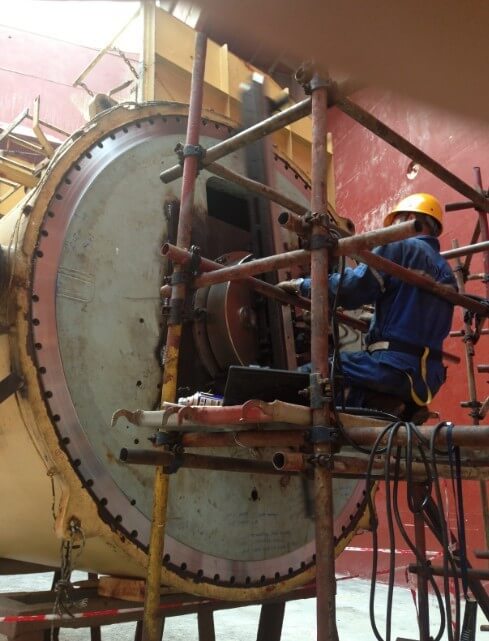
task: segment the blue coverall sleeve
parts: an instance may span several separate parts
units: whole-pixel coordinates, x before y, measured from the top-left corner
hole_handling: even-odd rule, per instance
[[[338,305],[346,309],[355,309],[362,305],[374,303],[385,289],[389,276],[369,267],[361,262],[356,268],[345,268],[340,287],[340,274],[336,273],[329,276],[329,291],[330,297],[334,298],[339,290]],[[375,248],[373,252],[390,260],[400,263],[399,248],[398,242],[382,247]],[[306,296],[310,296],[311,278],[305,278],[301,286],[301,293]]]

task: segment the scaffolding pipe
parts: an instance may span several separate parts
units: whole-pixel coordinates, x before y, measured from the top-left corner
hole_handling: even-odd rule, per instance
[[[462,447],[481,449],[489,448],[489,426],[458,425],[453,427],[450,438],[453,444]],[[386,427],[376,427],[372,426],[352,427],[345,426],[344,429],[349,438],[359,445],[373,445],[379,435]],[[442,447],[447,445],[448,429],[446,425],[438,430],[435,440],[435,445]],[[399,445],[403,446],[407,444],[407,434],[404,427],[400,427],[393,439],[393,445]],[[417,426],[417,432],[429,442],[437,426]],[[387,444],[388,434],[386,434],[380,444]],[[345,440],[345,445],[348,444]]]
[[[421,275],[369,251],[361,250],[358,254],[359,259],[363,262],[377,270],[396,277],[412,286],[417,287],[453,304],[461,306],[468,310],[478,314],[484,317],[489,314],[489,305],[484,304],[477,301],[470,297],[459,294],[453,289],[448,286],[441,284],[426,276]]]
[[[197,448],[202,447],[235,447],[237,446],[246,448],[275,447],[302,447],[306,445],[307,430],[271,430],[263,431],[252,430],[246,431],[195,433],[188,432],[183,434],[181,440],[182,447],[193,447]]]
[[[483,211],[489,211],[489,201],[478,191],[451,172],[389,127],[373,115],[348,98],[338,93],[335,105],[357,122],[421,166],[458,192],[462,194],[472,201],[476,207]]]
[[[465,357],[469,397],[469,401],[471,405],[471,410],[470,414],[473,420],[474,425],[479,424],[477,393],[476,386],[475,377],[474,354],[475,356],[474,342],[470,320],[465,318],[465,314],[462,312],[462,321],[464,325],[464,335]],[[462,270],[462,264],[459,256],[456,260],[457,265],[454,271],[455,278],[457,283],[459,293],[465,295],[465,285]],[[453,240],[451,245],[456,249],[458,246],[457,241]]]
[[[148,557],[148,563],[143,622],[143,641],[160,641],[161,629],[157,619],[160,599],[161,570],[164,547],[164,542],[168,496],[168,476],[160,464],[155,469],[151,528]],[[182,283],[173,287],[170,304],[172,311],[168,321],[168,329],[162,391],[162,402],[175,402],[180,342],[182,330],[182,320],[181,315],[186,294],[186,284]],[[205,62],[207,46],[206,34],[198,32],[196,36],[194,60],[193,65],[186,145],[198,146],[199,139],[203,94]],[[191,155],[184,158],[180,201],[181,205],[178,224],[177,246],[186,247],[190,246],[195,184],[198,168],[197,156]],[[177,265],[174,270],[178,272],[181,268]]]
[[[267,135],[273,133],[294,122],[310,114],[311,110],[311,99],[307,98],[285,110],[274,115],[244,130],[206,150],[205,155],[202,160],[203,167],[218,160],[223,157],[241,148],[250,143],[254,142]],[[179,163],[161,172],[160,179],[167,184],[179,178],[182,174],[182,168]]]
[[[289,305],[307,310],[311,310],[311,304],[310,300],[304,297],[288,293],[280,288],[253,277],[249,276],[242,279],[249,286],[259,294],[272,298],[284,305]],[[175,263],[183,265],[189,264],[192,259],[192,254],[185,250],[177,247],[169,243],[165,243],[162,247],[161,252],[163,256]],[[336,315],[339,321],[348,325],[353,328],[364,332],[368,332],[368,323],[349,316],[343,312],[337,311]],[[200,267],[203,272],[222,270],[223,265],[205,258],[201,258]],[[160,291],[162,297],[169,297],[172,289],[170,285],[163,285]]]
[[[155,449],[149,450],[129,449],[123,448],[120,452],[119,461],[130,464],[154,466],[175,469],[183,468],[243,473],[280,475],[284,473],[276,470],[271,462],[256,460],[185,453],[181,454],[175,454],[171,452]]]
[[[479,208],[477,208],[479,226],[480,228],[480,238],[482,242],[481,244],[487,244],[489,240],[489,229],[487,213],[487,209]],[[484,279],[485,295],[489,300],[489,245],[483,252]],[[480,167],[474,167],[474,171],[476,186],[477,190],[481,196],[484,196],[481,173]]]
[[[218,270],[208,273],[196,278],[194,285],[197,288],[233,280],[239,280],[245,277],[276,270],[296,265],[308,265],[313,252],[301,249],[261,258],[245,263],[228,267],[222,267]],[[368,232],[351,237],[340,239],[332,250],[332,254],[336,256],[354,255],[363,250],[414,236],[420,231],[419,223],[415,221],[409,221],[390,227]],[[322,228],[321,224],[315,227]]]
[[[280,205],[286,209],[300,216],[304,215],[308,211],[307,207],[300,204],[269,186],[244,176],[227,168],[217,163],[211,163],[206,165],[206,169],[212,173],[226,180],[243,187],[249,191],[266,198]]]
[[[250,276],[244,276],[236,280],[243,280],[249,286],[260,294],[274,299],[283,304],[310,310],[310,301],[303,297],[290,294],[280,288]],[[184,249],[175,246],[169,243],[165,243],[161,249],[161,254],[175,264],[186,265],[192,260],[192,254]],[[211,272],[224,269],[222,264],[205,258],[200,258],[199,268],[205,273]],[[167,286],[161,287],[161,294],[164,295],[169,291]]]
[[[441,252],[441,255],[446,259],[451,259],[462,256],[470,255],[481,252],[485,252],[489,251],[489,241],[484,241],[486,242],[482,242],[470,245],[455,248]]]
[[[334,454],[333,475],[343,477],[365,478],[369,467],[369,460],[365,457],[340,455]],[[311,469],[311,454],[283,451],[276,451],[272,457],[272,463],[278,471],[294,471],[304,473]],[[461,461],[461,478],[465,480],[477,480],[489,478],[489,462],[487,458],[482,460],[476,460],[465,459]],[[414,481],[425,481],[427,474],[425,463],[415,462],[409,466],[409,476]],[[408,471],[404,461],[397,462],[391,461],[388,468],[390,478],[394,478],[395,473],[402,481],[408,477]],[[373,473],[373,478],[385,478],[385,460],[380,457],[374,460],[371,469]],[[438,461],[437,470],[440,478],[451,479],[453,471],[448,463],[441,465]]]
[[[468,373],[471,407],[470,415],[472,416],[475,426],[479,424],[482,413],[482,404],[477,398],[477,388],[475,378],[474,358],[475,354],[475,345],[471,330],[470,323],[466,323],[466,330],[464,339],[467,358],[467,369]],[[482,245],[488,245],[482,255],[484,271],[483,280],[485,287],[485,297],[489,300],[489,230],[488,225],[487,212],[477,208],[479,229],[479,233]],[[489,548],[489,503],[486,480],[480,480],[479,485],[482,511],[484,522],[484,529],[486,546]],[[476,188],[481,195],[485,195],[483,187],[480,167],[473,167]],[[463,276],[460,271],[457,276],[457,282],[462,285],[462,293],[464,293],[464,287]]]
[[[328,269],[329,265],[329,230],[320,223],[319,218],[315,218],[312,228],[311,240],[315,240],[311,254],[311,386],[310,395],[313,427],[331,427],[331,412],[324,383],[329,377],[328,343],[329,337]],[[317,641],[338,641],[336,622],[336,592],[334,538],[333,475],[330,466],[315,465],[314,472],[315,536],[316,550],[316,593]],[[327,213],[327,87],[316,74],[312,81],[312,138],[311,161],[311,210],[319,215]],[[332,456],[332,442],[318,439],[314,446],[314,455],[328,457]]]
[[[305,221],[303,217],[294,213],[282,212],[278,217],[278,223],[284,228],[290,231],[303,238],[308,236],[311,228],[309,223]]]
[[[476,245],[480,235],[480,224],[478,219],[475,227],[470,241],[468,246],[472,246]],[[464,269],[464,273],[469,273],[472,260],[474,254],[468,254],[465,259],[463,267]]]

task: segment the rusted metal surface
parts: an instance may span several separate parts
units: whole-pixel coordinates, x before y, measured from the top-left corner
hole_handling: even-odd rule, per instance
[[[459,305],[482,316],[487,316],[489,312],[489,307],[470,298],[457,293],[454,289],[439,283],[428,277],[418,274],[382,257],[367,251],[361,250],[358,254],[359,258],[368,265],[378,270],[383,271],[400,279],[401,280],[426,291],[455,305]]]
[[[235,172],[217,163],[211,163],[206,165],[206,169],[212,173],[224,179],[241,186],[251,192],[267,198],[272,201],[295,213],[300,216],[307,212],[307,208],[277,191],[269,186]]]
[[[205,274],[195,279],[195,288],[206,287],[220,282],[224,282],[230,280],[238,280],[246,277],[264,273],[295,265],[302,265],[306,266],[309,262],[310,254],[307,250],[296,250],[289,252],[260,258],[238,266],[226,267]]]
[[[251,276],[242,279],[258,293],[272,298],[285,305],[289,305],[308,310],[312,307],[310,300],[304,297],[290,294],[278,287],[271,285]],[[193,254],[166,242],[162,247],[161,254],[173,262],[184,265],[190,262]],[[361,331],[368,331],[368,324],[362,321],[349,316],[341,312],[337,312],[337,316],[340,321],[352,327]],[[203,272],[208,272],[223,269],[223,265],[205,258],[201,258],[200,266]],[[160,291],[162,297],[169,297],[172,288],[168,285],[163,285]]]
[[[202,275],[195,280],[195,287],[202,287],[228,280],[234,280],[295,265],[308,265],[312,253],[308,250],[295,250],[293,251],[257,259],[241,265],[221,269]],[[386,228],[368,232],[347,238],[342,238],[332,249],[332,254],[336,256],[354,255],[363,250],[414,236],[419,232],[419,227],[414,220]],[[321,224],[316,226],[318,230],[324,229]]]
[[[305,459],[303,454],[299,452],[276,452],[271,459],[274,467],[277,471],[290,472],[292,471],[297,472],[304,472],[307,468],[307,462]]]
[[[278,220],[279,224],[285,228],[301,237],[306,237],[310,231],[310,225],[304,220],[303,216],[288,212],[284,212],[279,215]]]
[[[342,111],[375,134],[433,174],[448,185],[471,200],[481,211],[489,211],[489,201],[475,189],[448,170],[436,161],[389,127],[373,115],[348,98],[338,94],[336,104]]]
[[[336,248],[333,249],[333,255],[338,256],[351,256],[361,249],[369,249],[415,236],[421,232],[421,225],[415,220],[407,222],[410,224],[402,223],[385,228],[368,231],[346,238],[340,239]]]
[[[463,447],[485,448],[489,447],[489,426],[454,425],[451,436],[453,444]],[[350,438],[356,443],[360,445],[372,445],[383,428],[371,427],[345,427],[345,430]],[[434,443],[439,446],[447,445],[447,427],[443,426],[438,432]],[[436,426],[418,426],[417,429],[421,436],[430,441]],[[394,445],[406,445],[406,432],[402,426],[394,437]],[[381,444],[387,443],[387,437],[383,437]]]
[[[258,325],[256,313],[253,304],[252,290],[247,283],[228,282],[215,285],[204,292],[201,289],[199,293],[205,296],[205,303],[199,309],[205,309],[205,317],[202,321],[205,325],[208,342],[211,352],[221,371],[226,371],[229,366],[238,363],[245,365],[256,363],[259,358],[258,350],[259,346]],[[232,252],[221,259],[225,265],[240,264],[246,261],[248,257],[248,252]]]
[[[264,136],[272,133],[310,114],[311,108],[311,98],[306,99],[281,112],[272,116],[257,124],[206,150],[205,156],[202,162],[203,166],[214,162],[227,155]],[[160,173],[160,178],[164,183],[168,183],[179,178],[182,174],[182,167],[178,164]]]
[[[362,456],[334,454],[333,477],[347,477],[366,478],[369,466],[368,457]],[[277,470],[304,472],[310,471],[312,466],[311,453],[303,453],[280,451],[273,454],[272,461]],[[461,463],[461,478],[465,480],[477,480],[489,478],[489,459],[468,459],[464,458]],[[405,462],[391,462],[388,467],[389,476],[393,479],[397,477],[401,480],[407,479],[407,472]],[[426,480],[426,466],[422,463],[415,463],[410,464],[409,477],[415,481],[422,482]],[[381,456],[371,464],[371,479],[385,479],[385,462]],[[437,463],[437,471],[440,478],[452,479],[452,471],[448,463],[444,464]]]
[[[306,431],[290,430],[270,430],[229,432],[193,433],[189,432],[182,435],[181,441],[182,447],[190,447],[194,448],[199,447],[232,447],[236,446],[249,448],[270,447],[301,447],[306,445]]]
[[[280,288],[250,276],[244,276],[236,280],[245,280],[247,284],[257,292],[263,295],[274,299],[283,304],[287,304],[306,309],[310,309],[310,301],[302,297],[286,293]],[[191,253],[166,242],[162,247],[161,253],[170,260],[175,263],[185,265],[191,260]],[[203,272],[210,272],[223,269],[222,264],[205,258],[201,258],[200,267]],[[167,286],[162,286],[161,295],[167,295],[169,290]]]
[[[154,481],[152,519],[148,556],[147,587],[145,598],[143,625],[143,641],[159,641],[161,629],[157,617],[160,594],[161,568],[163,555],[168,495],[168,477],[160,464],[156,469]],[[170,306],[175,315],[169,317],[162,389],[162,401],[171,402],[175,400],[178,371],[179,352],[182,330],[182,322],[181,313],[186,294],[186,284],[183,282],[173,287]],[[196,37],[186,141],[186,145],[194,147],[199,143],[200,126],[203,98],[204,76],[207,41],[206,34],[198,32]],[[198,168],[198,156],[188,155],[184,157],[177,239],[177,247],[190,247],[195,186]],[[175,268],[176,275],[182,270],[178,264]]]
[[[368,462],[366,458],[351,456],[335,455],[334,460],[334,476],[357,476],[360,478],[366,478]],[[477,480],[489,478],[489,461],[486,459],[473,459],[467,458],[462,461],[461,466],[461,478],[465,480]],[[412,463],[409,469],[409,475],[412,480],[422,482],[426,480],[426,466],[422,463]],[[407,472],[405,462],[398,462],[389,464],[389,472],[393,480],[397,474],[400,480],[407,479]],[[372,464],[372,478],[376,478],[380,479],[385,478],[385,464],[383,459],[380,458]],[[448,479],[452,478],[453,472],[449,465],[437,463],[437,470],[440,478]]]
[[[120,453],[120,460],[126,463],[131,464],[169,467],[174,469],[183,468],[210,470],[232,472],[266,474],[270,474],[274,475],[281,474],[270,461],[261,461],[254,459],[243,459],[231,457],[225,457],[183,453],[177,455],[171,452],[163,451],[157,449],[147,450],[130,450],[123,448]]]
[[[318,464],[314,469],[315,540],[316,544],[316,595],[317,641],[336,641],[338,637],[336,626],[336,587],[334,553],[334,520],[332,470]],[[312,376],[318,376],[318,393],[323,394],[326,387],[321,383],[329,378],[328,344],[329,336],[329,315],[328,282],[329,251],[327,243],[329,236],[328,230],[321,224],[321,219],[317,218],[313,221],[311,239],[317,239],[317,248],[311,250],[311,366]],[[327,127],[327,89],[316,75],[313,80],[316,85],[312,93],[311,211],[320,216],[327,213]],[[314,406],[311,376],[312,425],[330,427],[330,414],[329,399],[323,398],[317,407]],[[314,456],[332,457],[332,442],[317,442],[314,447]]]

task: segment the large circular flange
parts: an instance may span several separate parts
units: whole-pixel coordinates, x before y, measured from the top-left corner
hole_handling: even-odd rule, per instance
[[[244,282],[233,281],[212,285],[207,293],[206,308],[206,325],[208,337],[213,356],[223,371],[231,365],[238,364],[246,365],[257,362],[258,352],[258,335],[251,288]],[[243,262],[251,256],[245,252],[234,252],[219,259],[223,265],[228,266]]]
[[[139,118],[135,109],[133,121],[102,136],[72,164],[57,187],[42,222],[32,270],[32,337],[36,363],[46,405],[61,441],[85,487],[95,499],[111,524],[144,549],[149,540],[152,475],[150,469],[124,466],[116,460],[121,446],[146,446],[147,433],[130,425],[117,432],[109,430],[111,413],[122,406],[151,408],[159,399],[160,366],[154,355],[158,344],[160,315],[158,294],[163,272],[158,250],[165,237],[165,205],[179,193],[179,183],[163,187],[158,177],[162,157],[172,164],[174,143],[183,138],[187,118],[169,115]],[[182,576],[220,585],[249,586],[273,583],[301,572],[314,562],[314,521],[306,515],[306,488],[299,479],[205,472],[182,470],[173,478],[165,549],[167,566]],[[362,511],[365,498],[362,485],[352,481],[335,481],[336,537],[339,545],[349,535]],[[307,189],[298,173],[277,156],[277,179],[296,196]],[[200,132],[205,147],[229,135],[230,128],[204,119]],[[202,171],[195,199],[205,213],[205,182],[208,172]],[[238,446],[225,455],[250,456]],[[226,161],[242,170],[238,153]]]

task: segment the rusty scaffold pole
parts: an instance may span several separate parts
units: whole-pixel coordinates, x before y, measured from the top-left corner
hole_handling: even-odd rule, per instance
[[[328,348],[329,326],[328,276],[329,248],[330,237],[328,227],[327,200],[327,84],[315,74],[311,82],[312,102],[311,210],[313,218],[312,231],[310,239],[311,251],[311,356],[310,403],[312,411],[312,430],[316,462],[314,470],[315,526],[316,550],[317,641],[337,641],[338,637],[336,625],[336,590],[335,567],[332,457],[332,433],[330,411],[330,399]]]
[[[310,114],[311,110],[311,99],[307,98],[302,101],[262,121],[207,149],[202,160],[202,166],[204,167],[235,151],[242,148],[246,145],[256,141],[266,135],[268,135]],[[160,179],[166,184],[170,183],[178,178],[182,175],[182,170],[181,165],[177,164],[161,172]]]
[[[207,41],[207,36],[199,32],[196,37],[186,140],[186,144],[183,150],[183,171],[177,239],[177,246],[183,248],[190,247],[195,185],[199,162],[198,149],[203,98],[204,76]],[[152,516],[143,622],[143,641],[160,641],[161,629],[158,618],[158,608],[160,601],[161,568],[163,556],[169,480],[162,466],[158,465],[155,471]],[[182,329],[182,315],[187,289],[184,270],[176,264],[174,272],[174,284],[171,297],[163,377],[162,394],[162,402],[174,402],[176,395],[179,353]]]
[[[461,405],[469,408],[473,424],[478,426],[485,413],[484,407],[478,398],[475,371],[475,345],[479,337],[480,331],[476,329],[476,334],[472,329],[471,317],[462,314],[463,328],[462,333],[464,344],[469,400]],[[452,203],[446,206],[446,211],[457,211],[469,208],[474,208],[478,215],[477,223],[474,230],[473,239],[479,239],[482,241],[472,247],[479,247],[482,254],[483,269],[482,280],[485,290],[485,296],[489,300],[489,234],[487,212],[470,202]],[[469,277],[470,260],[466,260],[464,265],[456,252],[458,248],[458,243],[455,239],[452,244],[456,262],[455,274],[459,292],[465,294],[465,284]],[[489,503],[486,480],[481,478],[479,484],[482,512],[483,516],[486,547],[489,548]],[[475,188],[483,197],[485,194],[482,182],[480,167],[474,167]]]
[[[481,500],[484,522],[486,546],[489,550],[489,500],[486,480],[481,480],[480,484]],[[482,244],[487,245],[489,240],[489,231],[488,216],[487,212],[481,208],[477,208],[480,239]],[[482,280],[485,290],[485,297],[489,300],[489,247],[483,251],[483,273]],[[474,167],[474,174],[477,191],[484,196],[484,192],[480,167]],[[478,420],[484,416],[485,407],[489,397],[478,408]]]

